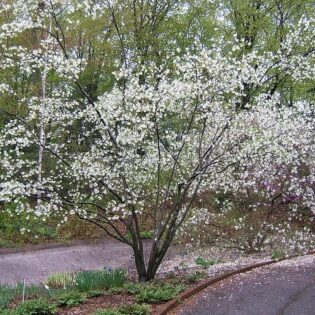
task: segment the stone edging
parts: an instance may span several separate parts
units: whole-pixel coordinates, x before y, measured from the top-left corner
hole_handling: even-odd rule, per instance
[[[164,304],[154,312],[154,315],[165,315],[177,306],[183,301],[189,298],[203,290],[208,287],[216,283],[235,275],[244,273],[251,270],[261,267],[276,263],[281,261],[290,259],[295,258],[302,255],[291,255],[291,256],[275,260],[270,260],[268,261],[250,265],[240,269],[229,272],[224,273],[220,275],[204,281],[198,285],[185,291],[176,299],[174,299]],[[306,255],[310,255],[315,254],[315,249],[305,254]]]

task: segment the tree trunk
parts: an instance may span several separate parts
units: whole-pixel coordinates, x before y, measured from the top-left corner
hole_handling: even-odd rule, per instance
[[[147,267],[145,263],[145,258],[142,246],[142,250],[135,247],[133,247],[134,255],[135,259],[135,263],[138,275],[138,278],[140,282],[150,281],[154,279],[156,275],[158,269],[163,260],[172,241],[173,237],[167,241],[164,241],[160,249],[159,247],[158,249],[157,242],[154,241],[152,245],[150,256]]]
[[[47,71],[45,66],[44,71],[41,79],[42,81],[42,91],[40,109],[40,127],[39,144],[38,157],[37,166],[38,178],[38,182],[41,186],[42,182],[43,162],[44,149],[46,144],[46,135],[45,128],[46,128],[44,120],[44,115],[46,108],[46,89]],[[37,206],[40,212],[41,200],[41,193],[38,193],[37,200]]]
[[[142,282],[148,281],[147,280],[147,275],[144,256],[143,250],[143,246],[140,250],[137,246],[133,247],[135,262],[136,267],[139,281]],[[140,240],[141,242],[143,241],[141,240]]]

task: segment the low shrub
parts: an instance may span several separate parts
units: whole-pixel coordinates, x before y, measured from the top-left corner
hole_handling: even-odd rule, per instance
[[[273,251],[271,255],[271,258],[275,260],[278,260],[284,258],[286,254],[284,250],[278,249],[277,249]]]
[[[198,271],[192,274],[187,275],[184,280],[185,280],[185,282],[192,284],[197,282],[201,279],[207,275],[205,274],[207,273]]]
[[[122,313],[117,309],[106,309],[102,310],[98,310],[95,314],[94,312],[94,315],[122,315]]]
[[[118,308],[108,309],[100,310],[95,313],[95,315],[149,315],[151,311],[150,307],[148,305],[144,304],[131,304],[133,305],[128,305]]]
[[[48,220],[48,222],[44,222],[37,217],[29,213],[20,213],[14,216],[10,216],[10,212],[16,210],[16,203],[9,203],[1,208],[0,206],[0,247],[20,247],[25,245],[42,243],[51,241],[52,239],[57,240],[56,233],[56,224],[53,219]],[[25,233],[21,233],[21,229],[25,229]],[[6,209],[10,211],[6,211]]]
[[[140,293],[141,289],[142,291],[143,285],[139,283],[137,283],[130,282],[125,285],[125,290],[129,293],[134,295]]]
[[[207,268],[211,266],[216,264],[218,262],[214,260],[207,260],[201,257],[199,257],[195,259],[195,263],[200,266],[201,266],[206,269]]]
[[[131,304],[133,305],[128,305],[124,306],[119,309],[122,314],[139,315],[149,315],[151,311],[151,307],[145,304]]]
[[[151,239],[153,238],[153,234],[154,234],[152,230],[147,230],[149,231],[140,231],[140,234],[139,235],[141,239]],[[129,233],[127,233],[126,237],[130,239],[132,239],[131,234]]]
[[[115,295],[120,294],[125,292],[125,287],[113,287],[115,288],[111,288],[107,290],[106,289],[106,294],[109,295]]]
[[[92,291],[88,291],[86,294],[87,298],[91,298],[98,297],[104,295],[105,292],[101,290],[90,290]]]
[[[140,238],[143,239],[152,239],[153,237],[153,231],[151,230],[147,231],[144,231],[140,232]]]
[[[172,299],[176,297],[184,288],[184,286],[180,285],[175,286],[170,284],[138,284],[134,285],[130,285],[126,288],[127,292],[131,293],[136,295],[137,301],[141,302],[150,303],[158,303],[167,301]]]
[[[71,292],[66,292],[58,296],[57,300],[58,306],[67,307],[72,307],[77,306],[85,302],[87,299],[86,295],[76,291],[69,291]]]
[[[57,313],[56,305],[51,303],[46,300],[39,299],[37,300],[31,300],[27,301],[24,303],[19,305],[12,313],[12,315],[53,315]]]

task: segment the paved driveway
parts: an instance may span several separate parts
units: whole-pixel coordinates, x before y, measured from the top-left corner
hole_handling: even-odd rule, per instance
[[[315,315],[315,255],[312,255],[288,261],[281,262],[275,265],[261,268],[244,274],[235,276],[205,290],[186,302],[171,314],[196,315]]]
[[[5,283],[14,284],[18,281],[25,279],[27,283],[37,283],[45,280],[48,275],[55,272],[66,271],[76,271],[103,268],[105,266],[111,268],[121,267],[128,268],[133,262],[132,255],[132,251],[130,247],[117,241],[109,239],[105,239],[95,244],[83,244],[53,248],[25,251],[19,251],[11,253],[4,251],[0,256],[0,283]]]

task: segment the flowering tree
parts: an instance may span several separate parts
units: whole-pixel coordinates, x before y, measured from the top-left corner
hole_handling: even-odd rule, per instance
[[[23,115],[12,115],[0,132],[0,201],[14,203],[13,215],[22,211],[30,212],[41,218],[60,213],[66,221],[69,215],[76,215],[101,227],[111,236],[133,248],[139,280],[144,281],[153,279],[178,230],[192,210],[196,208],[199,196],[208,191],[244,189],[238,182],[253,187],[251,176],[256,178],[268,176],[268,165],[289,165],[293,168],[301,164],[307,165],[309,173],[314,175],[314,166],[311,161],[311,155],[314,151],[314,122],[310,105],[303,100],[293,108],[280,108],[282,95],[268,92],[267,86],[273,71],[281,71],[298,81],[309,80],[314,74],[310,54],[291,54],[290,45],[298,39],[298,29],[276,53],[257,54],[254,50],[240,59],[234,53],[242,47],[243,43],[234,43],[233,49],[227,54],[223,42],[214,43],[212,48],[170,59],[171,66],[167,69],[154,65],[124,68],[115,75],[117,83],[112,90],[94,100],[79,82],[78,77],[84,66],[84,60],[75,56],[73,48],[67,46],[65,34],[58,18],[61,13],[71,26],[73,13],[85,4],[80,2],[65,5],[63,0],[40,2],[29,0],[17,2],[16,7],[5,6],[4,10],[13,10],[15,19],[1,26],[1,46],[7,52],[2,57],[0,68],[5,69],[16,68],[30,77],[41,73],[42,94],[38,96],[31,92],[29,97],[18,99],[18,106],[24,109]],[[144,215],[149,216],[154,234],[150,254],[146,258],[141,237],[140,217]],[[41,36],[36,47],[25,47],[12,44],[9,39],[31,30],[36,30],[50,36]],[[238,110],[247,85],[255,87],[255,94],[245,106],[246,110]],[[305,205],[312,208],[314,193],[309,188]],[[1,93],[14,93],[14,88],[3,84]],[[300,139],[296,136],[301,130],[310,137]],[[117,223],[124,226],[128,234],[119,229]],[[314,179],[310,174],[308,187]],[[240,178],[235,182],[236,172]]]
[[[302,103],[299,111],[286,110],[286,126],[278,126],[286,137],[277,139],[277,150],[272,154],[251,156],[247,163],[236,169],[228,176],[221,177],[216,189],[211,191],[199,201],[180,230],[179,236],[184,242],[193,237],[195,243],[210,243],[235,248],[251,253],[260,251],[267,247],[282,247],[284,251],[304,252],[314,247],[314,174],[314,121],[314,108],[308,108]],[[265,131],[270,132],[270,127]],[[270,120],[268,124],[275,121]]]

